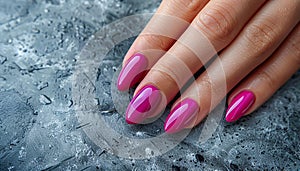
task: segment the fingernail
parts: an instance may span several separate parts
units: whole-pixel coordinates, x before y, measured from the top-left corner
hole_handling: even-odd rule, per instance
[[[188,98],[184,100],[177,105],[175,107],[170,113],[166,120],[164,127],[165,131],[168,133],[174,133],[178,132],[182,130],[191,124],[196,118],[196,116],[199,110],[199,106],[198,105],[194,100]]]
[[[245,90],[241,92],[234,97],[231,103],[230,103],[226,113],[226,121],[228,122],[232,122],[236,121],[242,117],[252,105],[253,104],[255,100],[255,96],[253,92],[246,90]]]
[[[141,79],[144,75],[147,68],[148,63],[146,58],[143,54],[137,53],[138,54],[134,54],[131,58],[130,57],[127,63],[122,69],[119,75],[117,84],[117,88],[122,91],[126,90],[128,89],[141,80]]]
[[[146,85],[148,86],[143,87],[139,92],[131,101],[126,111],[126,122],[129,124],[138,124],[143,122],[144,120],[153,115],[153,112],[156,112],[158,106],[162,98],[161,92],[155,87],[151,85]]]

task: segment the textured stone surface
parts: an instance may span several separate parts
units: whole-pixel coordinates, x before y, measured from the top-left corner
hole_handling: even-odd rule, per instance
[[[198,143],[199,133],[202,129],[203,123],[195,129],[178,145],[170,151],[160,156],[152,157],[150,148],[145,150],[151,156],[146,159],[131,159],[118,157],[108,150],[98,147],[85,133],[83,129],[86,125],[79,123],[76,114],[76,101],[72,95],[73,74],[78,63],[78,55],[92,35],[109,23],[130,15],[156,11],[159,1],[149,1],[93,0],[89,1],[79,0],[46,0],[42,1],[30,0],[0,0],[0,147],[0,170],[133,170],[216,170],[260,170],[264,168],[271,170],[294,170],[300,167],[300,149],[299,145],[300,119],[300,73],[295,74],[272,98],[257,111],[251,115],[234,124],[228,124],[222,118],[216,131],[210,139],[204,143]],[[97,107],[97,111],[109,125],[124,136],[139,138],[150,138],[162,133],[162,119],[150,125],[131,127],[127,125],[115,108],[127,106],[124,102],[118,101],[113,104],[111,86],[115,73],[120,65],[122,58],[134,39],[133,37],[119,43],[110,50],[105,56],[97,71],[95,90],[96,97],[92,103]],[[117,37],[106,37],[113,42]],[[103,47],[95,46],[96,50],[101,51]]]

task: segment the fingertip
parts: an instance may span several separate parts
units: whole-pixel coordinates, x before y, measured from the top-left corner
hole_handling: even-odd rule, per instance
[[[127,124],[133,125],[137,124],[137,123],[130,121],[127,117],[126,120]]]
[[[174,107],[175,108],[171,111],[166,120],[164,127],[166,133],[175,133],[183,130],[184,129],[185,129],[192,124],[194,125],[194,123],[197,117],[196,117],[199,111],[199,106],[197,103],[197,102],[190,98],[186,98]]]
[[[243,90],[238,93],[238,94],[234,96],[231,102],[229,103],[228,108],[226,112],[225,120],[228,122],[234,122],[238,120],[246,114],[252,106],[254,104],[256,97],[255,99],[255,94],[250,90]]]
[[[162,96],[161,92],[155,87],[151,85],[146,85],[140,90],[138,94],[134,96],[127,108],[125,116],[126,118],[126,122],[130,124],[139,124],[143,123],[147,119],[152,118],[157,115],[159,111],[160,113],[159,107],[160,103],[161,105]]]
[[[118,77],[117,86],[118,90],[123,91],[127,90],[137,83],[142,80],[142,79],[145,75],[148,66],[148,62],[147,59],[144,55],[140,53],[137,53],[132,56],[132,57],[128,59],[128,61],[124,67],[122,69]]]

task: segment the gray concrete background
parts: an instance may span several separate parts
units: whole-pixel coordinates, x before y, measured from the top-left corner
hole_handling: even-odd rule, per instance
[[[140,160],[120,158],[95,145],[87,136],[78,122],[74,110],[74,102],[72,98],[72,76],[76,62],[76,57],[91,36],[105,25],[129,15],[150,12],[154,12],[160,1],[108,0],[87,1],[81,0],[14,0],[8,1],[0,0],[0,166],[0,170],[173,170],[260,170],[264,169],[273,170],[296,170],[300,168],[300,149],[299,145],[300,119],[300,73],[295,74],[272,98],[257,111],[250,116],[245,117],[235,124],[228,124],[222,119],[217,130],[209,140],[203,144],[197,143],[196,139],[203,126],[202,124],[193,130],[187,138],[172,150],[162,156]],[[111,77],[114,71],[114,66],[119,66],[124,55],[135,38],[131,38],[120,43],[106,55],[104,64],[99,66],[98,80],[96,86],[102,93],[106,93],[106,100],[99,102],[99,112],[114,128],[128,136],[144,138],[154,136],[163,132],[161,124],[146,126],[128,127],[125,122],[115,110],[111,102],[110,91]]]

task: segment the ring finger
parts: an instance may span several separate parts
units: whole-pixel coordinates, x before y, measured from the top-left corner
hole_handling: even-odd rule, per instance
[[[216,60],[208,67],[207,71],[200,76],[188,89],[181,97],[182,101],[177,103],[166,122],[166,130],[170,132],[175,132],[181,129],[198,124],[226,95],[229,91],[254,69],[270,56],[282,42],[299,21],[300,17],[300,5],[299,1],[287,0],[289,1],[269,1],[245,27],[236,39],[220,54],[220,58]],[[183,111],[178,112],[176,109],[185,104],[192,104],[194,110],[188,111],[189,112]],[[191,122],[182,124],[182,117],[190,117]],[[224,82],[226,83],[226,87],[225,91],[219,91]],[[174,113],[177,113],[175,119],[174,118]],[[200,93],[200,97],[196,95]],[[282,15],[276,15],[280,13]]]

